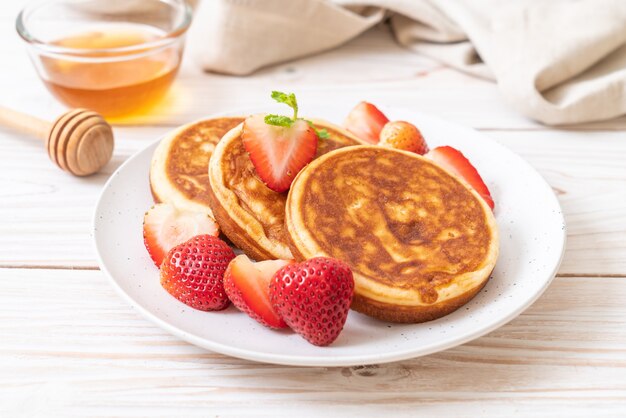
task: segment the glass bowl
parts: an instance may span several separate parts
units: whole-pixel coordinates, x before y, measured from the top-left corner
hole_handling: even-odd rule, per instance
[[[50,92],[67,106],[86,108],[96,111],[107,117],[124,117],[145,113],[162,99],[175,78],[182,58],[185,34],[191,22],[192,11],[185,0],[46,0],[32,3],[22,10],[17,17],[16,28],[20,36],[27,42],[29,55],[40,77]]]

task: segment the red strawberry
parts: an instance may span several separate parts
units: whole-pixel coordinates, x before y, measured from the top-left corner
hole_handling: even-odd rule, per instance
[[[486,185],[476,169],[462,153],[453,147],[447,146],[441,146],[430,151],[425,156],[431,159],[439,165],[465,180],[482,197],[493,211],[495,204]]]
[[[171,249],[166,256],[161,266],[160,278],[162,286],[174,297],[189,306],[198,310],[209,311],[221,310],[229,306],[229,300],[224,289],[223,280],[224,274],[230,262],[235,256],[233,250],[223,241],[216,237],[209,235],[199,235]]]
[[[351,110],[344,123],[345,128],[359,138],[368,142],[375,144],[379,142],[379,136],[383,127],[389,120],[377,107],[370,103],[363,101]]]
[[[273,276],[280,268],[293,263],[293,260],[270,260],[253,263],[246,255],[239,255],[231,261],[224,275],[224,285],[226,293],[233,304],[238,308],[263,325],[273,328],[286,328],[287,324],[283,320],[273,309],[269,297],[269,285]]]
[[[160,203],[155,205],[146,212],[144,216],[143,229],[144,243],[147,250],[157,267],[161,265],[163,259],[169,250],[175,246],[186,241],[194,236],[201,234],[207,234],[217,236],[219,233],[218,224],[207,213],[178,210],[173,205],[165,203]]]
[[[413,124],[403,121],[394,121],[386,123],[380,133],[380,140],[379,145],[391,147],[416,153],[422,155],[429,151],[428,146],[421,133]]]
[[[288,190],[293,180],[300,170],[313,160],[317,150],[318,135],[306,120],[299,119],[293,120],[291,126],[279,126],[266,124],[264,114],[248,117],[244,122],[242,137],[244,146],[249,155],[259,177],[269,188],[277,192],[283,192]]]
[[[345,263],[335,259],[324,257],[316,257],[301,263],[288,265],[282,268],[275,274],[270,283],[270,299],[274,309],[292,329],[314,345],[323,346],[331,344],[338,336],[346,321],[354,290],[354,282],[351,270]]]

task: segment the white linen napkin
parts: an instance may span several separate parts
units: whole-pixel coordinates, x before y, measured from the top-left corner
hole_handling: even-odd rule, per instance
[[[587,122],[612,118],[626,113],[626,0],[334,0],[204,0],[197,9],[192,40],[200,44],[199,55],[204,70],[239,75],[249,74],[261,67],[318,52],[340,45],[388,17],[394,36],[399,43],[416,52],[430,56],[460,70],[496,81],[505,99],[522,113],[541,122],[554,125]]]

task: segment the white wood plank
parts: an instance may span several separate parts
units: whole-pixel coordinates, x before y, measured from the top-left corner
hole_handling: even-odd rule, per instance
[[[490,136],[518,153],[537,169],[553,188],[559,199],[567,224],[567,240],[566,253],[560,270],[560,274],[622,274],[626,272],[626,203],[626,134],[622,132],[607,133],[572,131],[553,131],[542,133],[520,132],[485,132]]]
[[[386,365],[344,368],[305,368],[264,365],[222,356],[188,345],[145,321],[114,293],[99,271],[35,270],[0,270],[0,404],[1,416],[32,416],[36,411],[45,416],[243,416],[254,415],[279,416],[318,416],[324,413],[380,416],[388,410],[407,417],[419,414],[447,417],[466,416],[548,416],[589,417],[613,417],[626,408],[626,278],[559,278],[533,307],[504,327],[472,343],[431,356]]]
[[[89,233],[93,208],[102,186],[113,169],[132,153],[158,138],[170,128],[118,128],[116,134],[118,139],[115,160],[102,174],[86,179],[76,179],[56,169],[36,142],[25,142],[19,137],[0,131],[0,153],[3,157],[3,164],[0,170],[0,265],[30,265],[95,266]],[[560,274],[626,274],[626,242],[623,238],[626,234],[626,145],[621,132],[539,131],[520,132],[488,131],[487,134],[520,154],[536,167],[557,192],[565,214],[568,227],[568,246]]]

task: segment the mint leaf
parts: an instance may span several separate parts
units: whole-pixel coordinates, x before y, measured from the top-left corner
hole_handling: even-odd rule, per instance
[[[327,139],[331,138],[327,130],[325,129],[318,130],[313,123],[309,120],[307,120],[303,119],[315,132],[319,139]]]
[[[272,99],[273,99],[279,103],[283,103],[287,105],[293,109],[294,113],[293,120],[297,120],[298,107],[296,98],[294,93],[287,93],[276,91],[272,91],[271,95]]]
[[[272,91],[271,96],[276,102],[286,104],[294,110],[293,119],[286,116],[272,114],[266,115],[264,120],[266,124],[284,127],[291,127],[295,121],[300,120],[297,116],[298,110],[298,104],[294,93],[286,93],[278,91]],[[330,135],[326,129],[317,130],[311,121],[305,120],[320,139],[329,139]]]
[[[264,119],[265,123],[270,125],[286,127],[290,127],[293,123],[294,121],[290,118],[286,116],[273,114],[267,114]]]
[[[330,135],[326,129],[317,130],[316,128],[316,132],[319,138],[322,139],[329,139],[330,137]]]

